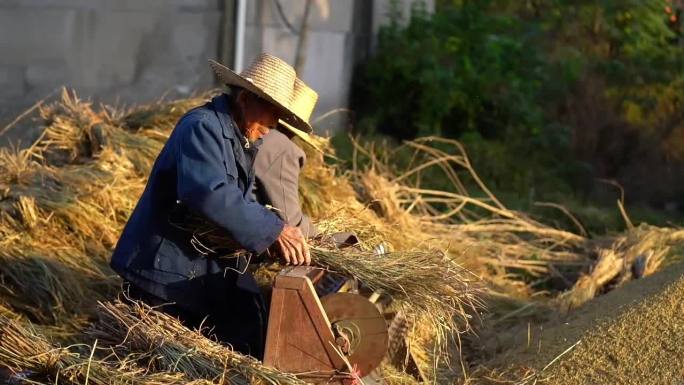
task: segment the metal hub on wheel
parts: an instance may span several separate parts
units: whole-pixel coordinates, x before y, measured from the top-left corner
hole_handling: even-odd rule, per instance
[[[349,362],[361,377],[367,375],[381,363],[388,349],[388,329],[386,321],[376,306],[361,295],[349,293],[334,293],[321,298],[321,304],[330,322],[339,348],[346,355]]]

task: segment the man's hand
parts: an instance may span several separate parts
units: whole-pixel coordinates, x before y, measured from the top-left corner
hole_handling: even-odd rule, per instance
[[[281,258],[283,263],[287,265],[308,265],[311,263],[311,259],[308,245],[300,229],[286,224],[274,244],[276,251]]]

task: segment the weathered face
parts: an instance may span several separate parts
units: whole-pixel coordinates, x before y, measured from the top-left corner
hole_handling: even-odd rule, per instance
[[[237,102],[241,109],[244,127],[241,127],[243,133],[248,139],[251,142],[258,140],[268,133],[272,129],[276,127],[280,114],[278,108],[272,104],[247,91],[243,91],[238,94]]]

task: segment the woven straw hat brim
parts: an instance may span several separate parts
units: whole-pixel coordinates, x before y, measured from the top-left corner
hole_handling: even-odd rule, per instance
[[[308,123],[314,109],[318,100],[318,94],[304,82],[300,78],[295,78],[295,81],[290,106],[292,111],[302,120]],[[320,151],[320,150],[308,132],[302,130],[281,120],[279,127],[282,130],[288,131],[299,137],[305,142]]]
[[[210,65],[219,79],[226,85],[239,87],[251,92],[270,103],[276,106],[282,113],[281,120],[295,127],[301,128],[306,132],[312,132],[313,130],[309,123],[303,120],[294,113],[290,108],[269,95],[266,91],[259,87],[251,81],[221,64],[213,60],[209,60]]]
[[[303,121],[308,123],[312,113],[318,101],[318,94],[303,81],[299,78],[295,78],[290,105],[291,110]],[[306,132],[312,132],[304,128],[299,128]]]
[[[310,145],[319,152],[323,153],[323,151],[315,142],[310,134],[301,130],[282,120],[278,121],[279,127],[282,131],[283,129],[288,131],[292,133],[301,139],[306,143]]]

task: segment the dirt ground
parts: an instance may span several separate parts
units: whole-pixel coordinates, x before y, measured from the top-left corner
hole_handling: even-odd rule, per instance
[[[535,383],[552,385],[645,384],[684,385],[684,263],[678,263],[646,278],[630,282],[618,289],[599,297],[566,316],[553,315],[549,321],[536,325],[513,327],[510,332],[514,337],[507,340],[510,350],[490,364],[501,367],[512,362],[517,366],[534,368],[541,374]]]

